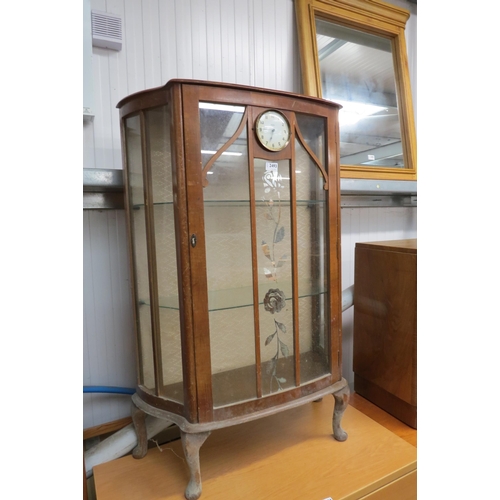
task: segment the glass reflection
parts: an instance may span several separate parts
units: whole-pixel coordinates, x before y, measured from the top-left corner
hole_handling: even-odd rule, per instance
[[[177,274],[176,241],[173,205],[172,161],[170,139],[170,111],[167,106],[147,110],[145,114],[148,133],[147,138],[150,155],[150,168],[152,179],[152,192],[154,216],[154,234],[158,292],[160,304],[159,327],[160,325],[159,346],[162,361],[161,370],[161,381],[157,381],[160,395],[179,403],[183,403],[181,336]]]
[[[144,195],[143,168],[142,158],[140,117],[136,115],[128,118],[125,122],[126,148],[128,175],[128,188],[131,204],[133,208],[131,212],[131,232],[134,243],[133,248],[133,254],[135,274],[135,284],[138,303],[138,312],[137,325],[140,348],[140,383],[152,391],[155,387],[154,362],[152,335],[152,323],[150,303],[149,276],[148,270],[146,225]]]
[[[327,213],[326,192],[323,188],[324,181],[320,171],[300,143],[296,140],[296,168],[301,171],[296,177],[296,187],[297,195],[309,200],[307,204],[298,204],[296,211],[298,237],[297,241],[298,265],[299,305],[300,357],[301,366],[300,377],[300,384],[306,384],[329,373],[328,326],[329,315],[328,311],[327,286],[327,250],[325,238],[327,231]],[[314,134],[307,134],[308,137],[322,137],[322,134]]]
[[[200,118],[201,140],[202,166],[204,167],[211,158],[236,132],[241,122],[245,108],[244,106],[237,106],[204,102],[199,103]],[[239,157],[246,153],[246,140],[233,143],[228,150],[221,155],[221,161],[231,161],[231,157]]]
[[[209,319],[213,401],[214,408],[233,404],[256,398],[256,373],[254,319],[252,287],[252,260],[250,198],[246,126],[236,138],[242,120],[245,107],[214,104],[201,102],[199,106],[200,110],[202,166],[207,166],[207,184],[203,189],[205,225],[206,265],[209,305]],[[232,143],[211,165],[207,165],[214,155],[232,139]]]
[[[323,98],[339,103],[344,107],[339,113],[340,135],[340,156],[342,165],[362,165],[391,168],[404,168],[401,134],[391,40],[317,19],[316,24],[317,42]]]

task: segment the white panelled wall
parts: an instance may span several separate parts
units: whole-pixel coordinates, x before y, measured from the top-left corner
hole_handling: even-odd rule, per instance
[[[121,52],[93,47],[93,62],[94,122],[84,125],[84,168],[121,168],[119,120],[116,104],[125,96],[138,91],[163,85],[172,78],[182,78],[228,82],[291,91],[300,91],[300,69],[293,0],[90,0],[91,9],[117,14],[123,18],[123,48]]]
[[[90,0],[91,9],[121,15],[123,22],[123,47],[121,52],[93,47],[92,51],[93,121],[83,123],[83,168],[122,169],[117,102],[133,92],[163,85],[172,78],[188,78],[236,83],[301,93],[300,66],[293,0]],[[97,385],[133,387],[135,383],[135,359],[125,219],[123,210],[83,210],[84,331],[84,385]],[[416,237],[416,208],[343,208],[342,213],[342,290],[354,283],[354,246],[357,241],[370,241]],[[130,398],[126,396],[102,394],[84,394],[84,429],[130,415]],[[343,374],[352,386],[352,308],[343,313]],[[411,70],[416,67],[416,48],[416,15],[411,15],[411,37],[408,41]],[[412,10],[412,6],[403,0],[389,2]],[[415,80],[412,74],[413,91],[416,96]]]

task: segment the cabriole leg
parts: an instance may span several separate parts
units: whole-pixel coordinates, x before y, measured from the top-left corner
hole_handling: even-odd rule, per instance
[[[147,454],[148,448],[146,424],[145,422],[146,418],[146,413],[139,409],[132,401],[132,419],[134,427],[137,437],[137,446],[133,449],[132,456],[137,459],[143,458]]]
[[[334,438],[339,441],[345,441],[349,435],[341,428],[341,420],[345,410],[347,408],[349,400],[350,392],[348,385],[333,394],[335,400],[334,411],[332,422],[333,432]]]
[[[200,448],[210,434],[210,432],[194,433],[186,433],[181,430],[181,438],[185,456],[190,470],[190,480],[185,491],[185,496],[187,500],[195,500],[199,498],[202,492],[199,453]]]

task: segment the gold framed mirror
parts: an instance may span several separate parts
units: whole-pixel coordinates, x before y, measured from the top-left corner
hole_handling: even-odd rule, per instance
[[[344,106],[339,115],[341,177],[373,179],[404,180],[416,180],[416,138],[405,35],[405,26],[410,14],[407,10],[378,0],[295,0],[304,93],[336,102]]]

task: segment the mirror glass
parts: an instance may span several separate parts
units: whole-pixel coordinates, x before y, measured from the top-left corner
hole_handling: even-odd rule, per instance
[[[340,136],[340,156],[342,165],[358,165],[389,168],[404,168],[401,132],[391,40],[342,26],[320,19],[316,19],[316,38],[321,77],[322,97],[340,104],[344,107],[339,114]]]

